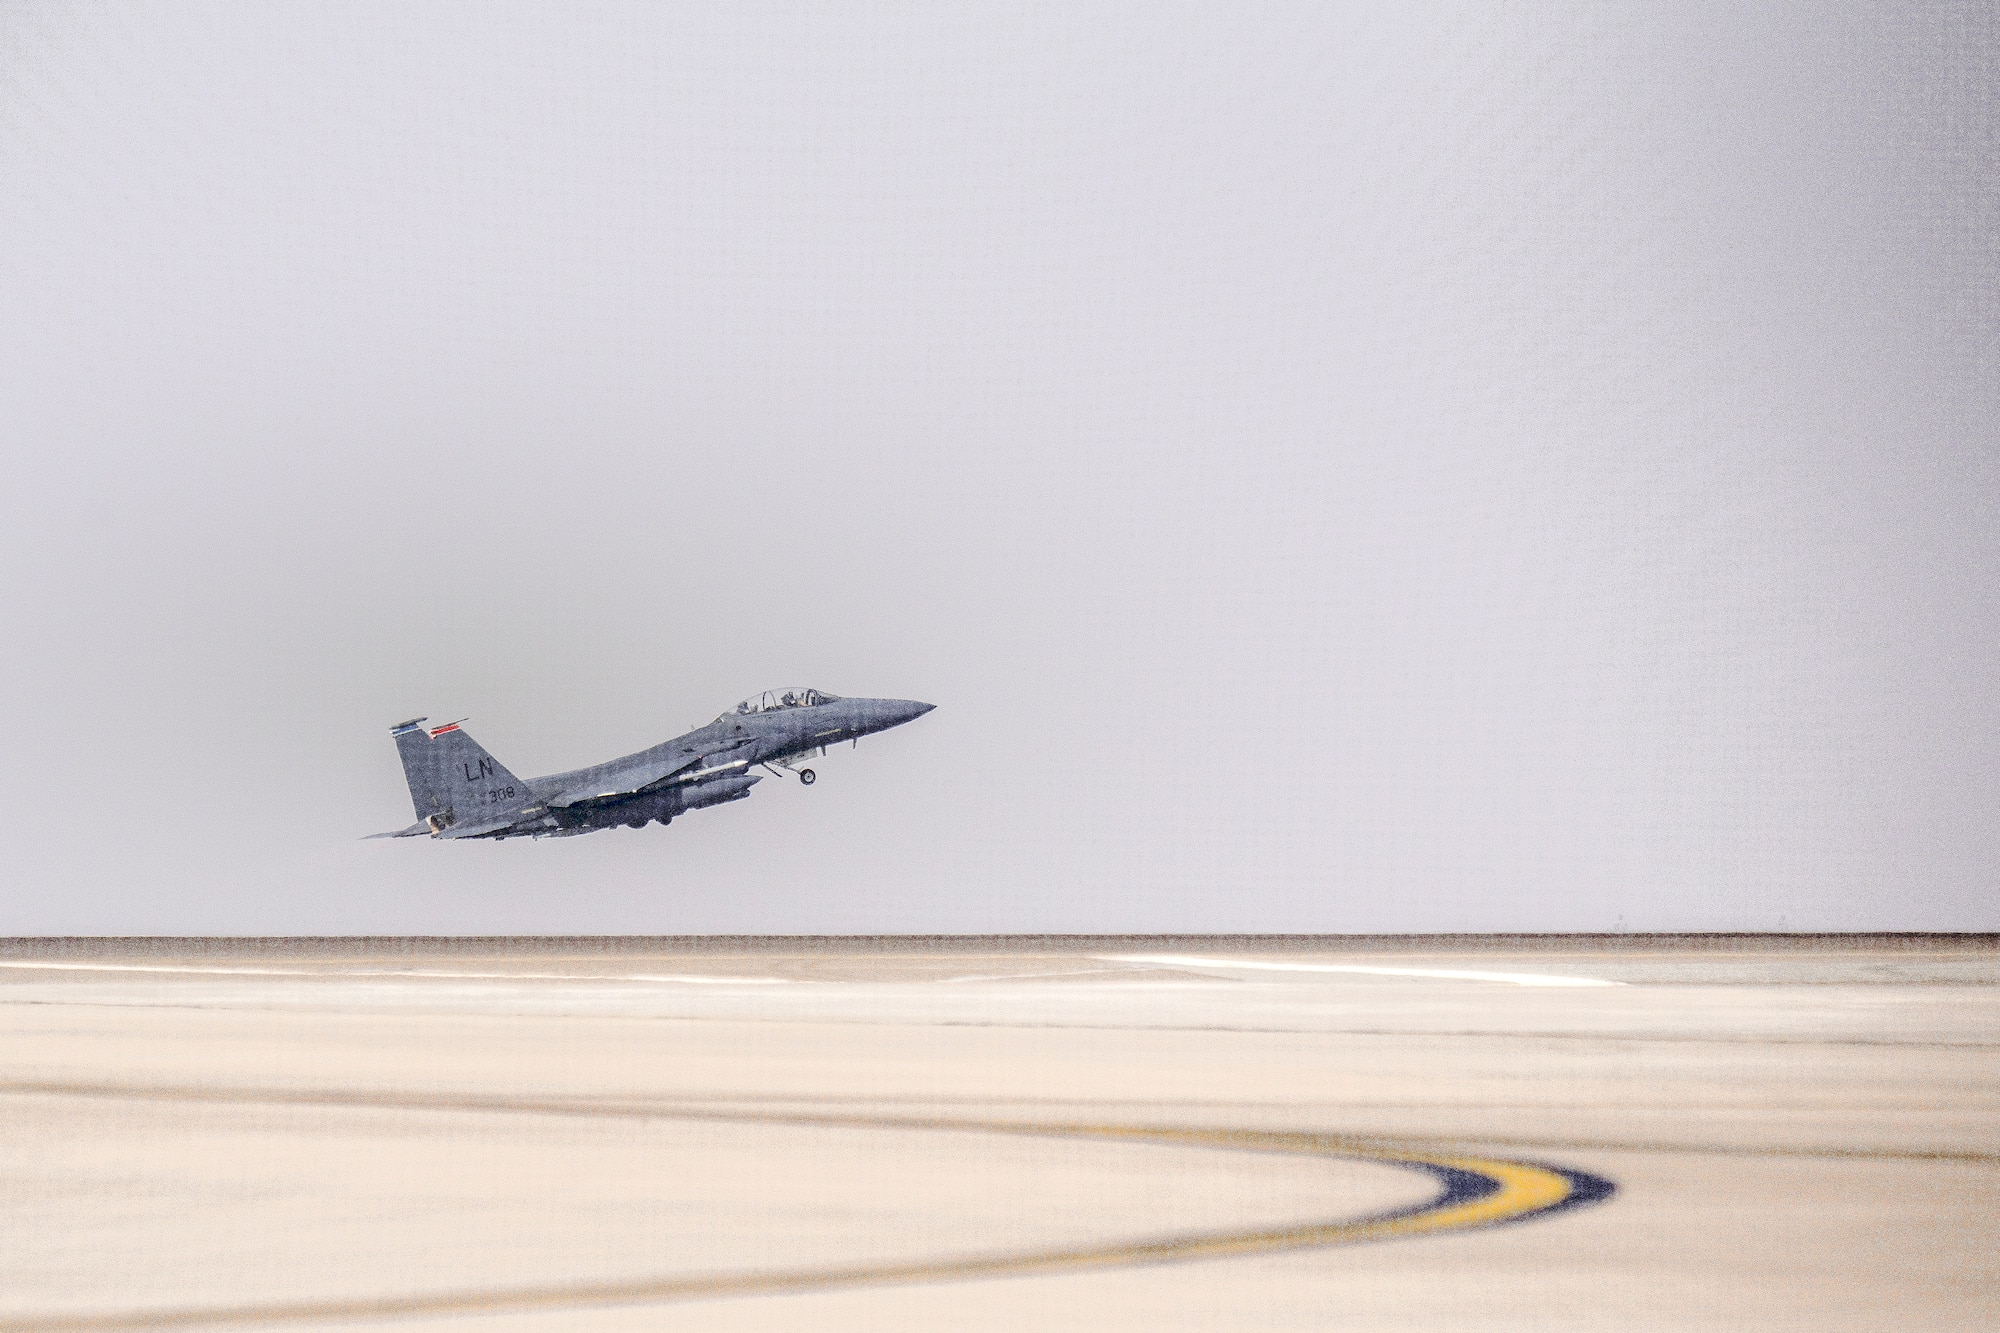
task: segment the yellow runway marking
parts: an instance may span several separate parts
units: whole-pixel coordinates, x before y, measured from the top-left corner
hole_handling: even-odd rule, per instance
[[[1071,1273],[1148,1264],[1213,1259],[1415,1237],[1516,1221],[1609,1196],[1610,1183],[1574,1170],[1319,1134],[1222,1129],[1020,1122],[837,1114],[735,1112],[633,1107],[625,1115],[796,1126],[975,1132],[1149,1143],[1172,1147],[1284,1153],[1387,1163],[1422,1171],[1440,1181],[1440,1193],[1426,1204],[1369,1217],[1118,1241],[1008,1254],[944,1257],[799,1269],[204,1307],[0,1317],[0,1333],[108,1333],[112,1330],[264,1327],[321,1322],[542,1312],[725,1297],[800,1293],[880,1285]],[[418,1099],[366,1094],[94,1088],[79,1086],[64,1090],[85,1095],[151,1095],[173,1100],[246,1101],[565,1114],[583,1109],[563,1101]]]

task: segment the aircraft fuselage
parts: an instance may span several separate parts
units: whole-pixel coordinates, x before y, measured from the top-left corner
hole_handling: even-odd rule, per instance
[[[909,700],[837,697],[815,690],[771,691],[743,702],[710,723],[654,747],[595,766],[526,780],[517,778],[454,724],[426,730],[420,718],[393,728],[420,823],[388,836],[429,835],[450,838],[572,835],[620,825],[636,828],[654,820],[663,824],[688,811],[744,798],[763,776],[752,769],[789,768],[836,745],[897,726],[931,711],[932,705]],[[811,769],[798,769],[802,781],[813,781]]]

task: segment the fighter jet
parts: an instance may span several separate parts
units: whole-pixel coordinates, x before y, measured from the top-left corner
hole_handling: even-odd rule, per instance
[[[572,836],[620,825],[636,829],[655,821],[662,825],[689,811],[745,798],[764,773],[794,772],[803,784],[812,785],[816,773],[802,763],[836,744],[900,725],[933,710],[932,704],[900,699],[846,699],[810,688],[769,691],[741,702],[707,725],[649,749],[593,767],[528,780],[518,778],[477,743],[457,722],[429,728],[422,717],[391,727],[419,822],[375,838],[429,836],[444,839]]]

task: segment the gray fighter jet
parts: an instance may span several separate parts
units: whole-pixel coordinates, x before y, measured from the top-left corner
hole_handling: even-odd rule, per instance
[[[894,699],[846,699],[812,689],[773,690],[741,702],[711,723],[658,746],[590,768],[525,780],[515,777],[455,722],[430,729],[420,717],[392,727],[419,822],[404,829],[371,837],[487,838],[569,836],[621,825],[635,829],[697,809],[742,799],[762,777],[750,769],[794,771],[803,784],[813,784],[815,772],[802,764],[833,745],[903,724],[932,710],[933,704]]]

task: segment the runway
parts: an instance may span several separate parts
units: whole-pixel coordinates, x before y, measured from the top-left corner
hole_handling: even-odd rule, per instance
[[[1983,1329],[2000,1324],[2000,943],[1979,939],[1188,939],[0,943],[1,1330],[188,1328],[744,1329],[907,1328]]]

